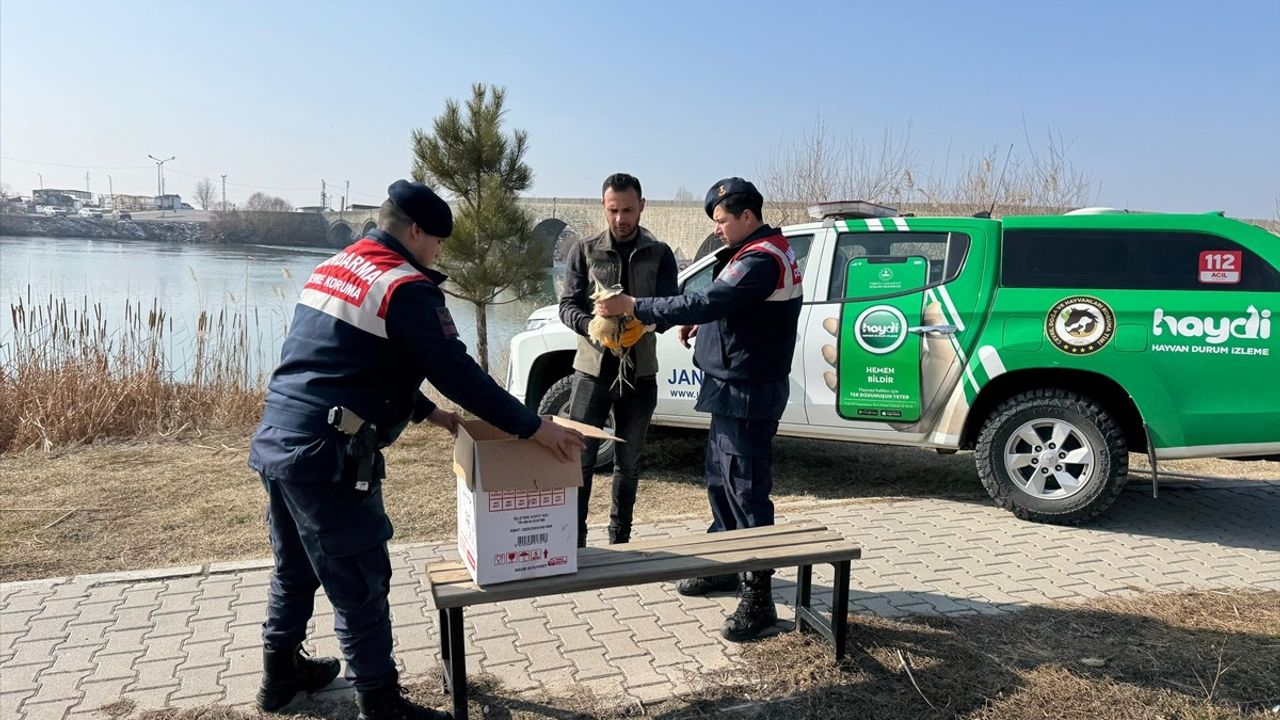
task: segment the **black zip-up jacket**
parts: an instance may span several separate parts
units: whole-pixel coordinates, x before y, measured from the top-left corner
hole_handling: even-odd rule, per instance
[[[634,297],[664,297],[679,294],[676,259],[669,246],[655,238],[647,229],[640,227],[627,266],[627,277],[621,277],[622,261],[613,238],[607,230],[574,245],[568,253],[564,287],[560,301],[559,318],[579,335],[577,352],[574,361],[574,369],[596,377],[601,375],[607,349],[587,338],[587,327],[593,315],[594,303],[589,297],[596,288],[591,280],[607,285],[622,285],[626,293]],[[635,377],[645,377],[657,374],[656,337],[649,332],[633,347],[632,356],[635,361]],[[658,324],[657,331],[665,331],[670,324]]]

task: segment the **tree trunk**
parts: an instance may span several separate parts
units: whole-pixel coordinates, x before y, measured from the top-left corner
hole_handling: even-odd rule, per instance
[[[480,366],[487,374],[490,370],[488,352],[486,303],[474,302],[476,320],[475,324],[476,330],[476,354]]]

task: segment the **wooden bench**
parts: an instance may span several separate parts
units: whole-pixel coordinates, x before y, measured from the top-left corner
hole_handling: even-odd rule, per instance
[[[466,637],[463,625],[463,610],[469,606],[543,596],[739,572],[798,566],[795,607],[796,629],[812,629],[833,643],[836,660],[843,658],[846,634],[851,561],[860,558],[861,548],[820,524],[799,523],[716,533],[708,533],[579,550],[579,571],[572,574],[499,584],[482,588],[475,585],[461,562],[441,563],[429,566],[427,580],[440,616],[442,661],[446,691],[452,696],[455,719],[464,720],[467,716]],[[832,608],[830,620],[811,606],[812,566],[816,564],[832,564],[835,574]]]

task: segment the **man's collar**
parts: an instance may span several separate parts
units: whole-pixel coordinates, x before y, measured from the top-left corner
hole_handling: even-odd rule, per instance
[[[440,272],[422,265],[404,246],[399,240],[384,231],[376,228],[367,232],[367,236],[384,245],[402,257],[415,269],[423,274],[435,284],[440,286],[448,277]]]
[[[631,242],[634,243],[634,249],[656,244],[656,240],[648,230],[642,226],[638,226],[636,235]],[[616,249],[619,242],[612,234],[610,230],[606,228],[604,235],[610,249]]]

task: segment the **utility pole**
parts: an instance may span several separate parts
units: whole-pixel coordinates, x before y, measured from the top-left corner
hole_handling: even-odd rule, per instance
[[[227,210],[226,197],[225,190],[226,180],[227,174],[221,174],[221,179],[222,199],[221,210],[225,213]]]
[[[348,204],[350,195],[349,186],[349,179],[345,181],[345,187],[343,199],[343,206],[342,210],[345,210],[345,206]]]
[[[41,173],[38,173],[39,183],[40,189],[43,189],[43,178]]]
[[[321,202],[322,211],[327,209],[326,185],[325,180],[322,179],[322,183]]]
[[[112,176],[108,173],[109,189],[109,196],[112,210],[116,210],[116,203],[114,199],[113,183]]]
[[[90,182],[90,172],[86,171],[85,177],[86,183],[86,192],[91,195]]]
[[[147,156],[157,163],[157,186],[158,190],[157,197],[157,202],[161,204],[162,218],[164,213],[163,199],[164,193],[163,173],[162,172],[163,164],[176,158],[175,156],[162,160],[152,155]]]

